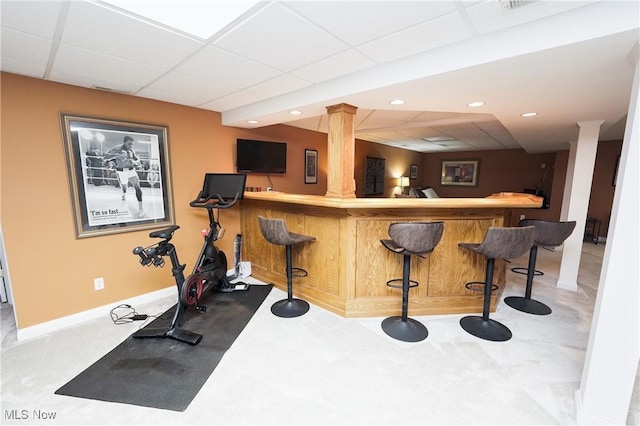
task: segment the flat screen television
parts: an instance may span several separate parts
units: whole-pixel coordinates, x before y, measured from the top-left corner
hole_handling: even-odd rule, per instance
[[[287,144],[282,142],[272,142],[243,139],[237,139],[236,153],[237,169],[238,173],[286,173]]]

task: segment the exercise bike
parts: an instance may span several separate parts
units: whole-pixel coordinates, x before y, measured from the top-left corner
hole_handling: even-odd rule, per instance
[[[163,337],[170,338],[193,345],[199,344],[203,335],[181,328],[187,308],[193,305],[199,313],[205,313],[207,309],[200,301],[204,293],[210,290],[225,292],[248,289],[248,284],[241,282],[231,283],[227,274],[227,262],[226,255],[216,247],[215,243],[224,233],[219,221],[214,212],[232,207],[243,197],[246,175],[238,174],[206,174],[203,188],[196,199],[190,202],[190,206],[207,209],[210,225],[209,229],[204,238],[204,243],[191,274],[185,278],[184,271],[186,264],[180,264],[175,246],[170,242],[176,232],[180,227],[176,225],[150,233],[149,237],[162,240],[145,248],[138,246],[133,251],[143,266],[163,267],[165,263],[164,257],[168,256],[171,262],[173,275],[178,291],[178,304],[169,328],[143,328],[132,335],[137,338]]]

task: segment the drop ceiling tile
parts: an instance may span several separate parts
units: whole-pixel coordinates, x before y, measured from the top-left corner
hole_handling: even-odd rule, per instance
[[[0,39],[0,52],[3,59],[11,59],[41,67],[46,67],[52,43],[50,39],[32,35],[4,28],[2,28]]]
[[[118,7],[136,13],[168,26],[196,36],[203,39],[207,39],[225,27],[256,4],[257,0],[244,1],[240,0],[225,0],[208,1],[197,0],[159,1],[104,0]]]
[[[68,44],[146,65],[169,69],[205,44],[165,29],[141,21],[92,3],[75,1],[71,2],[66,24],[61,41]]]
[[[36,78],[43,78],[45,71],[45,67],[41,65],[30,63],[18,61],[12,58],[0,57],[0,62],[2,65],[2,71]]]
[[[246,88],[274,77],[281,73],[272,68],[247,59],[213,46],[207,46],[180,64],[175,70],[185,75],[222,84],[240,89]]]
[[[464,114],[452,112],[427,111],[426,111],[420,112],[411,120],[417,122],[425,122],[456,118]]]
[[[416,116],[417,112],[413,111],[397,110],[375,110],[357,123],[356,130],[366,131],[368,129],[382,129],[399,126]]]
[[[201,104],[199,107],[210,110],[221,112],[227,111],[242,106],[256,102],[263,99],[263,96],[257,94],[247,90],[240,90],[212,101]]]
[[[48,38],[53,38],[57,24],[61,1],[2,1],[1,6],[0,21],[3,28],[8,28],[26,33]]]
[[[324,132],[328,131],[327,121],[324,116],[316,116],[314,117],[307,117],[303,119],[298,120],[294,120],[286,123],[288,125],[303,128],[308,130]]]
[[[236,89],[227,86],[187,76],[174,72],[170,72],[142,89],[138,94],[142,96],[168,100],[168,101],[186,105],[195,106],[211,101],[230,94]]]
[[[359,51],[376,61],[382,63],[387,62],[457,42],[471,37],[472,33],[459,13],[451,13],[446,15],[362,45],[358,47]]]
[[[317,61],[347,49],[347,45],[276,2],[274,2],[248,20],[246,24],[235,28],[215,43],[215,45],[238,54],[247,58],[283,71],[289,71]]]
[[[281,75],[253,86],[249,88],[249,90],[265,97],[273,97],[312,85],[310,84],[312,83],[287,74],[281,74]]]
[[[311,82],[318,83],[358,71],[362,70],[376,64],[355,50],[347,50],[319,61],[292,71],[289,73]]]
[[[419,139],[428,138],[438,137],[442,137],[443,135],[435,130],[431,128],[427,127],[409,127],[399,130],[399,131],[407,137],[411,137]]]
[[[480,136],[486,136],[486,133],[481,130],[475,124],[471,123],[462,123],[457,125],[445,126],[434,126],[434,129],[447,135],[460,139],[467,137]]]
[[[59,73],[65,73],[69,75],[81,75],[89,78],[93,77],[97,80],[103,80],[116,82],[132,86],[145,86],[151,81],[159,77],[165,70],[145,65],[98,53],[90,50],[82,49],[72,46],[61,44],[59,47],[56,58],[51,71],[51,76],[54,80]]]
[[[398,31],[451,12],[456,11],[456,3],[449,1],[390,1],[386,2],[378,1],[340,1],[331,3],[331,7],[327,7],[327,1],[302,1],[289,3],[289,6],[351,45],[358,45]]]
[[[64,70],[53,73],[50,79],[57,82],[88,88],[106,88],[112,91],[115,91],[123,93],[134,93],[141,88],[140,86],[136,86],[120,81],[113,81],[106,78],[98,78],[94,76],[89,76],[77,74]]]
[[[466,11],[479,33],[484,34],[494,31],[523,24],[549,16],[587,5],[595,1],[544,1],[534,3],[505,12],[500,1],[481,2],[466,7]],[[524,2],[513,2],[515,4]]]
[[[468,143],[467,144],[475,148],[480,149],[502,149],[507,148],[493,138],[489,137],[477,137],[475,138],[471,138],[464,141]]]

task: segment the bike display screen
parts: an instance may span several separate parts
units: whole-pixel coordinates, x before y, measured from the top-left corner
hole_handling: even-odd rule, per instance
[[[216,194],[220,195],[225,200],[242,199],[244,194],[246,179],[246,174],[207,173],[205,176],[202,191],[203,195],[206,197]]]

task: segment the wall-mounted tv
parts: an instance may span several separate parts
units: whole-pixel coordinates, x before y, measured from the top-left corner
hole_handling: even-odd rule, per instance
[[[282,142],[272,142],[243,139],[237,139],[236,154],[236,164],[238,173],[286,173],[287,144]]]

